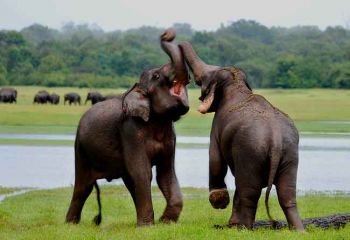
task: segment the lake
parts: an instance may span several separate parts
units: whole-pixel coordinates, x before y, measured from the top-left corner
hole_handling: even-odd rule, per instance
[[[32,146],[10,145],[0,145],[0,186],[9,187],[19,187],[52,188],[70,186],[74,184],[74,150],[73,146]],[[342,191],[350,192],[350,138],[322,138],[302,137],[300,141],[300,159],[298,175],[298,190],[305,191]],[[208,187],[208,148],[180,148],[176,149],[176,171],[181,187]],[[16,136],[16,134],[12,137],[22,137],[28,139],[43,139],[56,140],[62,138],[66,140],[71,140],[75,138],[69,135],[24,135]],[[185,144],[189,144],[193,143],[207,145],[210,139],[206,137],[185,137],[179,136],[177,139],[178,143]],[[230,172],[227,177],[226,182],[230,189],[234,188],[234,179]],[[122,184],[122,180],[116,180],[115,183]],[[153,182],[155,185],[155,176]]]

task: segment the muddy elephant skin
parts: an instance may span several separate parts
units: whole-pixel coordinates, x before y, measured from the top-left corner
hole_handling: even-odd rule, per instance
[[[99,213],[93,221],[98,225],[101,221],[101,214],[100,193],[96,180],[106,178],[109,182],[113,179],[122,178],[133,199],[136,209],[138,226],[154,224],[154,216],[151,193],[152,166],[156,166],[156,177],[158,185],[166,200],[166,207],[160,219],[161,222],[177,221],[183,206],[181,193],[174,168],[175,146],[176,142],[173,123],[189,110],[186,85],[188,81],[188,75],[182,55],[178,46],[171,42],[175,35],[167,32],[162,35],[161,45],[164,51],[168,53],[172,61],[162,67],[144,71],[141,76],[139,82],[122,95],[93,105],[81,118],[77,132],[75,144],[75,182],[73,196],[66,218],[66,222],[76,223],[80,221],[81,212],[85,201],[95,185],[98,195]]]
[[[186,60],[194,74],[197,85],[201,86],[201,104],[198,110],[202,113],[215,112],[210,136],[209,159],[209,187],[210,193],[209,200],[214,208],[225,208],[229,202],[229,197],[224,179],[229,167],[235,178],[235,191],[233,199],[233,208],[231,217],[228,224],[252,228],[255,219],[257,204],[261,194],[262,188],[267,187],[265,200],[268,216],[272,220],[268,207],[268,198],[272,185],[276,186],[279,203],[283,210],[289,224],[289,227],[300,231],[304,230],[297,208],[296,199],[296,183],[298,163],[298,147],[299,137],[298,132],[292,120],[284,113],[273,106],[262,96],[253,94],[243,71],[234,67],[223,67],[208,65],[202,61],[188,42],[184,42],[180,44]]]

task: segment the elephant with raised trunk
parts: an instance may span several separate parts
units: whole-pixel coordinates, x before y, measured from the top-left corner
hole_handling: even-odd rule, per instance
[[[13,88],[9,87],[5,87],[0,89],[0,102],[7,103],[17,103],[17,90]]]
[[[233,208],[231,217],[229,221],[229,225],[243,226],[247,228],[252,228],[256,213],[257,205],[262,189],[267,186],[265,201],[268,215],[272,221],[268,206],[268,197],[273,184],[276,186],[279,203],[283,210],[290,227],[300,231],[304,230],[297,208],[296,197],[296,185],[298,162],[298,148],[299,136],[296,128],[290,118],[267,101],[264,97],[254,94],[243,71],[234,67],[223,67],[208,65],[202,61],[188,42],[179,44],[183,51],[185,58],[195,77],[196,84],[201,86],[201,104],[199,108],[200,113],[215,112],[210,137],[209,160],[209,188],[210,192],[209,199],[214,208],[225,208],[229,202],[229,197],[224,179],[229,167],[235,178],[235,191],[233,199]]]
[[[182,197],[175,171],[174,161],[176,140],[174,129],[174,121],[176,121],[189,110],[187,90],[186,86],[189,81],[187,70],[179,47],[171,42],[175,37],[175,32],[169,30],[161,35],[161,45],[164,51],[169,55],[171,62],[160,67],[149,70],[143,72],[138,82],[130,89],[121,96],[95,104],[82,116],[77,131],[75,143],[75,182],[73,196],[66,218],[66,222],[76,223],[80,222],[81,212],[85,201],[95,185],[100,213],[93,220],[98,225],[101,221],[101,215],[100,192],[96,180],[105,178],[108,182],[113,179],[122,178],[133,199],[136,209],[138,226],[153,224],[154,220],[151,191],[152,166],[156,166],[156,177],[158,185],[166,200],[166,207],[160,219],[161,222],[177,221],[183,206]]]

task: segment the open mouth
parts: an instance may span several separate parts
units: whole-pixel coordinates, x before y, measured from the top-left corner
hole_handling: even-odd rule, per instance
[[[178,79],[174,79],[173,84],[173,85],[170,90],[171,94],[176,96],[180,96],[183,92],[185,87],[188,83],[181,81],[176,80]]]

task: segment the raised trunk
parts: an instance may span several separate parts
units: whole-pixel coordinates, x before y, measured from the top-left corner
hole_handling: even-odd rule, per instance
[[[192,46],[189,42],[183,42],[179,44],[179,45],[182,50],[185,57],[186,61],[193,72],[194,73],[195,81],[197,85],[201,85],[201,78],[206,72],[217,69],[218,67],[219,66],[208,65],[201,60],[194,50]]]
[[[188,82],[188,74],[186,66],[180,48],[176,45],[171,42],[175,37],[176,35],[174,30],[170,29],[166,30],[161,36],[161,45],[162,49],[166,52],[171,59],[173,65],[175,70],[175,77],[174,81],[179,87],[187,84]]]

